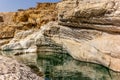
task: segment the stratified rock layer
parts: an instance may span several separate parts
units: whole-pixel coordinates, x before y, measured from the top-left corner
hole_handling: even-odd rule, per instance
[[[15,34],[21,30],[23,30],[36,29],[40,28],[40,26],[45,24],[49,22],[49,21],[53,21],[57,20],[57,15],[56,4],[58,3],[37,3],[37,6],[32,8],[26,9],[27,10],[20,9],[16,12],[1,12],[0,15],[0,39],[4,39],[13,38]]]
[[[63,35],[64,35],[64,38],[70,38],[68,39],[62,39],[63,43],[68,47],[66,47],[70,54],[76,59],[83,61],[92,62],[100,64],[102,64],[116,71],[120,71],[120,59],[119,55],[120,51],[120,46],[119,41],[120,37],[119,32],[120,34],[120,17],[119,19],[120,13],[120,1],[118,0],[66,0],[59,3],[58,2],[59,18],[59,22],[58,22],[60,25],[67,26],[66,28],[61,30]],[[57,39],[56,41],[58,41]]]
[[[95,30],[90,30],[84,29],[74,28],[63,26],[57,25],[57,23],[55,22],[51,22],[46,25],[42,26],[41,30],[34,32],[30,35],[29,35],[24,38],[20,38],[16,41],[17,38],[14,38],[10,43],[5,45],[0,48],[3,50],[20,49],[25,49],[26,52],[37,52],[37,46],[40,46],[45,45],[51,47],[53,46],[51,45],[47,45],[49,41],[55,42],[53,43],[55,44],[62,45],[65,50],[74,58],[78,60],[83,61],[91,62],[101,64],[105,66],[110,68],[111,69],[116,71],[120,71],[120,67],[119,62],[120,62],[119,49],[120,46],[119,41],[120,35],[110,34],[103,32]],[[27,33],[27,30],[26,32],[23,33]]]
[[[44,45],[50,47],[52,47],[52,45],[48,45],[48,42],[51,41],[55,44],[60,45],[75,59],[82,61],[90,62],[94,63],[101,64],[115,71],[119,71],[120,73],[120,42],[119,44],[120,38],[120,34],[119,36],[120,30],[120,17],[119,19],[120,13],[120,5],[119,7],[120,1],[118,0],[65,0],[59,3],[58,3],[57,7],[59,15],[58,16],[58,21],[54,22],[51,22],[43,26],[41,26],[41,29],[36,31],[29,30],[24,32],[17,33],[14,37],[9,43],[2,46],[1,47],[2,50],[25,49],[25,52],[37,52],[38,50],[38,46],[40,46]]]
[[[112,32],[120,32],[120,27],[119,29],[120,23],[120,17],[119,19],[120,13],[120,4],[119,0],[82,0],[84,1],[80,0],[76,0],[72,1],[74,0],[69,1],[71,0],[67,0],[62,2],[61,1],[58,5],[59,15],[59,24],[67,26],[69,26],[83,28],[90,28],[99,30],[103,31]]]

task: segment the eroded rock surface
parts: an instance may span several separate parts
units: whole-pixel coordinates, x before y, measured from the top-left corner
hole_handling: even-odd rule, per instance
[[[38,29],[42,26],[40,25],[43,25],[49,22],[49,21],[53,21],[57,20],[57,12],[56,7],[57,3],[37,3],[37,6],[32,8],[26,9],[27,10],[20,9],[16,12],[0,12],[0,42],[3,42],[3,39],[9,40],[9,42],[11,38],[12,39],[18,32],[23,31],[29,30],[32,29]]]
[[[30,8],[26,10],[22,10],[15,13],[13,17],[13,21],[16,23],[26,22],[30,22],[28,23],[30,24],[37,28],[40,28],[40,26],[45,24],[49,22],[49,21],[53,21],[57,20],[57,12],[56,7],[57,3],[37,3],[37,6],[32,8]],[[28,28],[29,30],[29,27]]]
[[[69,1],[71,0],[67,0],[62,2],[61,1],[58,5],[59,15],[59,24],[67,26],[69,26],[83,28],[90,28],[104,31],[113,32],[120,32],[119,26],[120,24],[119,25],[120,20],[119,15],[120,17],[120,4],[119,0],[73,0]]]
[[[58,25],[56,22],[51,22],[44,26],[42,26],[41,30],[37,31],[23,39],[18,40],[20,41],[12,42],[12,41],[8,44],[5,45],[0,48],[3,50],[20,49],[24,49],[29,52],[37,52],[37,47],[44,45],[53,47],[50,45],[48,45],[49,41],[53,40],[54,44],[57,43],[58,45],[62,45],[65,50],[74,58],[78,60],[83,61],[91,62],[101,64],[112,69],[116,71],[118,71],[120,70],[119,59],[119,46],[120,48],[119,39],[120,35],[116,34],[111,34],[95,30],[90,30],[84,29],[74,28],[63,26]]]
[[[3,80],[44,80],[44,79],[38,76],[31,71],[31,69],[20,63],[19,63],[15,60],[2,56],[0,56],[0,79]]]
[[[120,19],[119,20],[120,13],[119,9],[120,10],[119,6],[120,2],[119,0],[65,0],[57,4],[57,6],[59,15],[58,20],[59,21],[51,22],[43,26],[40,27],[42,28],[36,31],[26,31],[21,33],[21,32],[15,35],[15,36],[9,43],[2,46],[1,47],[2,50],[25,49],[25,52],[37,52],[38,50],[38,46],[40,46],[44,45],[50,47],[52,47],[52,45],[48,45],[49,41],[52,41],[54,45],[55,44],[62,45],[63,48],[75,59],[82,61],[90,62],[94,63],[101,64],[115,71],[119,71],[120,73],[120,42],[119,44],[120,36],[120,28],[119,30],[120,23],[119,25]]]

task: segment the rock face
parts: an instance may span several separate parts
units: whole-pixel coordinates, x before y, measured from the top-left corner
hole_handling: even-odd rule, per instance
[[[5,42],[4,41],[8,40],[10,41],[15,35],[15,34],[19,32],[28,30],[33,29],[38,29],[42,26],[40,25],[43,25],[49,22],[49,21],[53,21],[57,20],[57,15],[56,4],[58,3],[37,3],[37,6],[33,8],[25,9],[27,10],[20,9],[16,12],[1,12],[0,15],[0,31],[1,29],[0,34],[0,42]],[[7,40],[3,40],[4,39],[5,39]],[[2,44],[0,43],[2,45],[3,43]]]
[[[47,42],[52,41],[54,45],[55,44],[60,45],[75,59],[82,61],[90,62],[100,64],[105,66],[115,71],[119,71],[120,73],[120,45],[119,41],[120,37],[119,32],[120,34],[120,27],[119,29],[120,23],[120,18],[119,20],[120,12],[120,1],[118,0],[70,0],[63,0],[63,1],[57,4],[58,13],[59,13],[58,17],[58,21],[52,22],[49,23],[43,26],[41,26],[41,29],[36,31],[28,31],[17,33],[14,37],[9,43],[2,46],[1,47],[2,50],[22,49],[23,49],[27,52],[34,52],[38,51],[38,46],[47,45],[45,46],[52,47],[52,45],[48,45],[49,43]]]
[[[13,19],[13,20],[15,23],[28,22],[34,26],[35,27],[39,28],[40,26],[45,24],[49,22],[50,21],[55,21],[57,18],[57,16],[56,3],[37,3],[37,6],[34,8],[30,8],[26,10],[21,10],[20,12],[20,10],[14,14]]]
[[[15,30],[15,27],[10,25],[13,25],[12,17],[14,13],[15,12],[5,12],[7,13],[1,12],[0,15],[1,16],[0,21],[0,31],[1,29],[0,34],[0,39],[3,39],[8,38],[6,39],[11,38],[13,38]]]
[[[0,16],[0,22],[4,22],[3,18],[4,17]]]
[[[65,1],[64,1],[58,4],[59,16],[59,24],[67,26],[77,27],[84,28],[90,28],[104,31],[113,32],[120,32],[119,26],[120,24],[119,25],[120,19],[119,20],[120,12],[120,7],[119,3],[120,4],[119,0],[90,0],[75,0],[73,1],[67,0]],[[64,6],[63,4],[64,2]]]
[[[116,71],[120,71],[120,67],[119,63],[120,59],[119,55],[120,51],[119,49],[120,49],[119,39],[120,35],[119,36],[120,28],[119,30],[120,23],[119,25],[120,20],[119,15],[120,17],[120,1],[118,0],[82,0],[84,1],[80,0],[66,0],[62,2],[61,1],[58,5],[59,15],[59,22],[58,22],[60,25],[67,26],[66,28],[61,30],[62,31],[61,34],[63,35],[64,39],[61,40],[62,42],[65,46],[68,51],[75,59],[83,61],[92,62],[100,64],[102,64]],[[69,40],[67,39],[65,38],[69,38]],[[56,41],[58,41],[57,39]]]
[[[119,38],[120,36],[116,34],[117,35],[110,34],[103,32],[95,30],[90,30],[84,29],[74,28],[63,26],[57,25],[57,23],[55,22],[51,22],[46,25],[42,26],[41,30],[38,31],[33,33],[22,39],[22,38],[15,42],[14,40],[17,38],[15,38],[9,43],[1,47],[2,50],[20,49],[24,49],[29,52],[30,51],[31,53],[33,49],[34,52],[37,51],[37,47],[40,46],[45,45],[51,47],[53,46],[49,45],[46,44],[49,44],[49,41],[51,41],[58,44],[58,45],[62,45],[65,50],[74,58],[78,60],[83,61],[91,62],[101,64],[107,67],[108,67],[113,70],[118,71],[119,71],[119,44],[120,46],[119,42]]]
[[[43,78],[39,77],[35,74],[31,72],[31,69],[22,64],[19,63],[15,60],[2,56],[0,56],[0,65],[1,63],[0,70],[0,79],[3,80],[45,80]]]

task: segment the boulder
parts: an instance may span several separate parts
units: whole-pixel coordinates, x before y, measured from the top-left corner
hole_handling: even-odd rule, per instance
[[[23,64],[17,62],[17,61],[10,58],[4,56],[0,56],[0,65],[1,63],[0,70],[0,79],[3,80],[45,80],[43,78],[38,76],[34,73],[31,71],[31,69]]]

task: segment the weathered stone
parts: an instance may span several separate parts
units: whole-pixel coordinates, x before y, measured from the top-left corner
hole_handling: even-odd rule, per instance
[[[13,20],[15,23],[28,22],[35,25],[34,27],[35,27],[39,28],[40,26],[45,24],[49,22],[50,21],[55,21],[57,18],[57,16],[56,3],[37,3],[37,6],[35,8],[24,10],[25,11],[16,12],[13,17]]]
[[[58,5],[59,15],[59,24],[66,26],[78,27],[83,28],[91,28],[104,31],[113,32],[120,32],[119,25],[120,27],[119,21],[120,23],[120,17],[119,19],[120,13],[120,5],[119,7],[120,2],[117,0],[112,1],[114,0],[87,0],[81,1],[83,0],[79,0],[71,1],[67,0],[62,2],[61,1]],[[62,5],[63,3],[64,5],[64,6]]]
[[[23,38],[25,39],[20,39],[19,41],[13,42],[10,43],[1,47],[3,49],[1,50],[14,49],[22,49],[20,48],[27,50],[28,52],[33,50],[33,51],[37,50],[37,46],[43,46],[41,45],[51,46],[49,43],[55,42],[52,44],[55,44],[62,45],[65,50],[74,58],[81,61],[91,62],[104,65],[104,66],[108,67],[113,70],[116,71],[120,71],[120,67],[119,62],[120,58],[119,53],[120,52],[119,49],[120,46],[119,41],[120,35],[118,34],[110,34],[108,33],[95,30],[89,29],[74,28],[63,26],[58,25],[56,22],[51,22],[41,27],[41,30],[35,32],[27,37]],[[45,49],[45,50],[41,49],[44,51],[52,51],[49,49]],[[39,50],[41,50],[40,48]],[[53,42],[50,42],[51,41]]]
[[[4,17],[0,16],[0,22],[4,22],[3,18]]]
[[[15,12],[1,12],[0,15],[0,39],[6,39],[13,38],[15,34],[16,34],[18,30],[26,30],[33,29],[37,29],[41,27],[41,25],[43,25],[49,22],[49,21],[53,21],[57,20],[57,16],[56,3],[38,3],[37,6],[32,9],[28,9],[24,10],[19,9],[19,11]],[[4,19],[4,23],[3,21]]]
[[[2,23],[6,24],[10,25],[8,24],[13,24],[12,17],[14,14],[14,12],[0,12],[0,16],[2,16]]]
[[[1,63],[0,70],[0,79],[3,80],[44,80],[44,79],[38,76],[31,71],[31,69],[23,64],[19,63],[15,60],[2,56],[0,56],[0,65]]]
[[[0,46],[2,46],[6,44],[8,44],[11,39],[6,39],[8,40],[4,39],[6,40],[2,39],[4,40],[0,40]]]
[[[15,37],[14,36],[15,28],[8,25],[9,26],[5,25],[1,25],[3,26],[0,26],[0,31],[1,29],[0,34],[0,39],[7,39]]]
[[[58,21],[54,22],[51,22],[43,26],[41,26],[41,29],[36,31],[30,32],[32,31],[27,31],[18,33],[9,43],[2,46],[1,47],[2,50],[24,49],[27,52],[38,52],[38,46],[44,46],[48,49],[43,49],[43,47],[39,50],[42,51],[54,52],[52,45],[48,43],[50,43],[60,45],[74,58],[81,61],[91,62],[94,63],[101,64],[115,71],[119,71],[120,73],[120,55],[119,57],[120,49],[119,51],[120,45],[119,41],[120,37],[119,33],[120,31],[120,27],[119,29],[120,23],[119,4],[120,4],[119,0],[70,0],[65,0],[62,2],[58,3],[57,7],[59,13],[59,17]],[[32,23],[36,23],[34,19],[32,19],[42,15],[40,15],[31,14],[33,9],[30,9],[32,10],[28,11],[30,17],[29,17],[28,21]],[[45,24],[46,20],[51,21],[52,20],[48,20],[49,17],[48,12],[46,17],[42,18],[43,19],[41,23]],[[36,20],[38,21],[37,26],[40,20],[40,17]],[[42,5],[43,6],[48,7],[46,4]],[[39,11],[34,11],[38,14]],[[14,18],[17,20],[18,16]],[[43,9],[39,8],[37,9],[41,10]],[[40,4],[37,6],[41,6]]]

